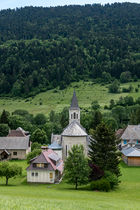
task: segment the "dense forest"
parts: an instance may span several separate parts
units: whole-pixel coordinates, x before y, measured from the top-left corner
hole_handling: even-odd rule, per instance
[[[124,4],[117,3],[110,5],[108,4],[104,6],[99,5],[69,6],[49,8],[37,7],[28,7],[12,10],[0,10],[0,95],[21,96],[29,96],[45,90],[57,87],[63,89],[73,81],[94,79],[101,78],[105,73],[109,73],[110,77],[119,79],[122,72],[127,72],[131,73],[132,78],[140,78],[140,11],[140,4],[122,3]]]

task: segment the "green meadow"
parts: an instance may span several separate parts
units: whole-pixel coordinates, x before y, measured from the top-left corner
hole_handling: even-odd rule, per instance
[[[120,186],[114,191],[107,192],[91,191],[88,190],[88,186],[81,186],[78,191],[74,190],[74,187],[63,182],[59,184],[26,184],[26,173],[25,169],[27,165],[25,161],[11,161],[12,163],[16,163],[23,166],[23,175],[20,177],[9,179],[9,186],[4,186],[4,178],[0,179],[0,210],[35,210],[33,209],[41,210],[84,210],[104,209],[119,210],[135,210],[140,209],[140,167],[129,167],[122,163],[120,165],[121,170],[122,174]]]
[[[73,83],[65,89],[63,90],[55,89],[40,93],[34,97],[26,98],[27,99],[17,98],[0,98],[0,113],[4,109],[10,112],[12,112],[17,109],[24,109],[35,115],[35,114],[40,113],[47,115],[49,114],[51,110],[58,112],[62,111],[63,108],[70,105],[70,103],[74,88],[76,91],[77,97],[79,102],[79,106],[82,108],[89,108],[91,104],[92,101],[97,100],[100,104],[103,110],[104,105],[108,105],[111,99],[117,100],[122,96],[128,96],[126,95],[132,96],[136,98],[140,97],[140,87],[138,92],[136,94],[135,90],[131,93],[122,93],[116,94],[108,93],[108,85],[103,85],[91,82],[87,82],[81,81],[79,82],[75,82]],[[139,82],[132,82],[124,84],[121,85],[121,88],[125,87],[129,87],[130,83],[134,88],[134,89],[140,84],[140,80]]]

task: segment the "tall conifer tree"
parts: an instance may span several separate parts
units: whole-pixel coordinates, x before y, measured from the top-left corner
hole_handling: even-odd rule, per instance
[[[120,163],[118,155],[116,142],[116,138],[113,131],[108,127],[107,127],[105,123],[102,122],[102,123],[98,125],[95,131],[93,131],[92,136],[93,138],[90,143],[89,157],[90,157],[92,163],[100,167],[100,169],[105,170],[103,171],[107,170],[117,175],[118,176],[120,176],[119,161]]]
[[[8,121],[9,113],[4,110],[3,111],[0,118],[0,123],[8,124],[9,120]]]

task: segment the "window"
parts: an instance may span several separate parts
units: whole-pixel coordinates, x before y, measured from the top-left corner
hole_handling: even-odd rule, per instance
[[[78,113],[77,115],[77,120],[78,118]]]
[[[126,144],[127,144],[127,140],[124,140],[123,143]]]
[[[73,119],[73,115],[71,113],[71,119]]]
[[[74,111],[74,119],[76,119],[76,113]]]
[[[36,167],[36,163],[33,163],[33,167]]]
[[[13,152],[13,155],[16,156],[17,156],[17,152]]]
[[[140,144],[140,140],[137,140],[137,144]]]
[[[66,146],[66,158],[67,156],[67,144]]]
[[[50,179],[53,179],[53,173],[51,171],[50,175]]]
[[[44,164],[42,163],[38,163],[37,162],[36,167],[40,168],[44,168]]]
[[[48,166],[46,162],[44,165],[44,168],[48,168],[46,167]]]
[[[35,176],[38,176],[38,172],[37,173],[36,171]]]
[[[32,176],[34,176],[34,172],[32,172]]]

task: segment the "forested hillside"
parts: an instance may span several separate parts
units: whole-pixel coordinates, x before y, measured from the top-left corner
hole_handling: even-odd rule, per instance
[[[101,78],[103,72],[110,73],[111,77],[119,78],[121,73],[127,71],[131,72],[133,78],[140,77],[140,4],[122,3],[124,4],[114,3],[116,4],[101,6],[102,5],[68,6],[51,8],[29,7],[13,10],[4,10],[0,11],[0,95],[21,96],[27,96],[59,86],[61,90],[73,81]]]

